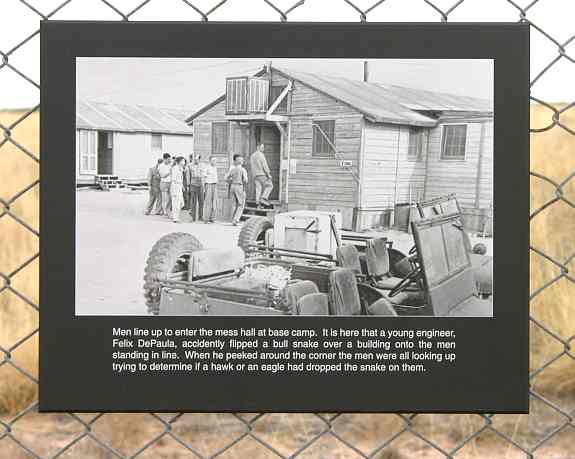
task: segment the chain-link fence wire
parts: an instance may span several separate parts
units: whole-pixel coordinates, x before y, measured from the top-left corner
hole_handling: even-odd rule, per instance
[[[23,112],[3,113],[0,126],[0,235],[0,256],[0,406],[6,413],[0,417],[0,457],[284,457],[575,457],[575,411],[574,364],[575,316],[569,303],[574,282],[569,267],[575,256],[573,214],[575,117],[570,112],[575,103],[556,105],[532,95],[532,153],[531,242],[531,337],[531,415],[345,414],[88,414],[41,415],[37,413],[37,339],[38,177],[38,106]],[[569,49],[575,34],[559,39],[567,31],[539,25],[533,10],[555,8],[559,14],[566,3],[553,0],[482,0],[483,12],[503,2],[510,17],[500,19],[521,21],[531,25],[532,37],[553,48],[553,58],[532,76],[532,85],[555,71],[570,72],[575,60]],[[7,71],[17,75],[17,80],[39,94],[39,83],[18,65],[18,53],[39,35],[38,20],[58,19],[61,11],[80,4],[79,0],[8,0],[0,4],[0,16],[9,21],[11,14],[29,14],[33,25],[9,50],[9,41],[0,35],[0,79]],[[378,0],[369,5],[366,0],[249,0],[250,12],[266,9],[282,21],[306,19],[305,8],[314,3],[325,11],[339,1],[347,8],[347,20],[367,22],[378,12],[377,20],[386,20],[385,9],[394,0]],[[412,0],[409,7],[414,16],[423,10],[433,13],[436,19],[445,23],[472,0],[460,0],[446,5],[448,0]],[[131,1],[93,0],[121,21],[138,20],[139,13],[160,0]],[[202,0],[172,0],[171,5],[188,8],[204,22],[239,0],[213,0],[209,6]],[[14,83],[0,84],[0,93],[10,91]],[[315,13],[310,19],[324,19]],[[10,169],[5,164],[18,164]]]

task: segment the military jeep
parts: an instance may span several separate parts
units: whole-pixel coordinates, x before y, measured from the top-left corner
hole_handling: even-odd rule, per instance
[[[337,232],[333,231],[335,247],[330,246],[327,254],[299,248],[287,248],[265,242],[271,235],[268,231],[253,232],[253,222],[249,225],[252,241],[241,233],[238,247],[227,249],[203,249],[201,243],[190,233],[173,233],[163,237],[155,244],[149,256],[145,276],[144,294],[150,313],[164,315],[317,315],[371,315],[492,316],[492,301],[478,297],[470,259],[459,222],[459,214],[412,222],[414,244],[412,252],[401,260],[404,274],[398,277],[390,269],[388,244],[384,239],[368,241],[363,264],[355,245],[338,242]],[[301,246],[309,243],[309,233],[313,240],[322,231],[314,232],[313,225],[300,227],[299,223],[294,227],[307,232],[303,236],[294,231],[292,235]],[[322,222],[315,221],[319,229]]]

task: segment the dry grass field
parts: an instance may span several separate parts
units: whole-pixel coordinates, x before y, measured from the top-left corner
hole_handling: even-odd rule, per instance
[[[39,456],[50,456],[85,431],[83,425],[69,416],[32,413],[13,423],[12,434]],[[558,202],[539,214],[531,223],[531,244],[562,263],[575,251],[575,210],[563,202]],[[242,422],[231,415],[215,414],[187,414],[174,424],[174,431],[182,440],[190,442],[204,455],[212,454],[246,430]],[[92,432],[122,454],[133,455],[150,440],[163,432],[164,426],[151,416],[139,414],[105,416],[94,421]],[[532,134],[531,151],[531,170],[545,175],[559,183],[575,170],[575,136],[557,127],[545,132]],[[288,456],[325,428],[325,423],[313,415],[278,415],[267,416],[254,424],[253,433],[263,440],[271,442],[280,453]],[[536,320],[547,325],[554,334],[566,338],[575,335],[575,286],[564,277],[535,297],[531,305],[531,313]],[[567,419],[553,412],[545,403],[533,399],[530,415],[500,415],[493,418],[493,426],[526,448],[533,447]],[[404,421],[394,415],[343,415],[334,422],[336,433],[364,452],[373,450],[385,439],[401,430]],[[445,449],[453,448],[486,422],[478,415],[418,415],[413,421],[414,428]],[[575,360],[564,354],[533,380],[533,388],[550,401],[575,414]],[[38,313],[10,290],[0,292],[0,347],[9,349],[32,332],[38,325]],[[5,214],[0,220],[0,273],[11,274],[38,251],[38,238]],[[6,200],[38,178],[39,165],[7,141],[0,148],[0,198]],[[0,365],[0,420],[9,420],[16,413],[33,403],[37,396],[37,386],[9,364]],[[468,458],[514,458],[526,456],[493,432],[488,430],[462,448],[457,457]],[[380,454],[380,458],[433,458],[444,456],[411,433],[402,435]],[[533,322],[531,329],[531,362],[534,369],[552,360],[566,348]],[[536,451],[536,457],[572,458],[575,430],[572,425]],[[34,187],[10,204],[10,211],[33,228],[38,229],[38,187]],[[38,262],[37,258],[11,277],[12,286],[33,302],[38,301]],[[329,458],[357,457],[356,453],[328,434],[306,451],[302,457]],[[33,114],[12,131],[12,138],[36,155],[39,150],[39,115]],[[561,273],[559,268],[537,254],[531,253],[531,292],[535,291]],[[37,377],[38,341],[36,335],[11,353],[12,360],[32,376]],[[139,457],[177,458],[195,456],[169,436],[164,436]],[[276,457],[248,436],[220,457]],[[90,438],[84,437],[62,457],[102,458],[113,457]],[[531,205],[534,210],[556,195],[553,186],[537,178],[531,178]],[[7,437],[3,437],[4,429],[0,427],[0,457],[31,457]],[[532,126],[539,129],[549,124],[553,113],[542,107],[533,107]],[[22,113],[0,111],[0,123],[7,126],[20,117]],[[575,177],[563,189],[564,196],[575,203]],[[575,129],[575,109],[561,117],[562,123]],[[94,419],[95,415],[81,415],[86,421]],[[570,268],[575,269],[575,262],[571,261]],[[5,210],[0,203],[0,215]]]

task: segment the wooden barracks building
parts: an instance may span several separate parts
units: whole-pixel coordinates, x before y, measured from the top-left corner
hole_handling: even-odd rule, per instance
[[[274,188],[271,196],[279,209],[341,210],[344,228],[362,229],[377,226],[395,205],[455,193],[463,209],[487,209],[492,205],[493,121],[492,102],[486,100],[282,69],[269,65],[253,76],[226,78],[224,94],[186,119],[193,128],[194,150],[206,160],[209,155],[216,155],[222,179],[230,164],[232,155],[238,153],[248,159],[258,143],[265,143],[265,154],[273,174]],[[229,213],[226,186],[222,181],[220,193],[224,214]],[[253,199],[253,182],[247,195]]]
[[[148,171],[165,152],[178,156],[188,157],[193,151],[193,131],[185,122],[186,114],[180,111],[137,105],[114,104],[88,101],[78,101],[76,113],[76,185],[94,184],[99,177],[113,176],[126,183],[137,183],[146,182]]]

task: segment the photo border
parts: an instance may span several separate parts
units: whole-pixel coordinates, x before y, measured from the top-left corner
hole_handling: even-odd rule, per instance
[[[529,25],[522,23],[247,23],[199,22],[120,22],[42,21],[41,32],[40,305],[40,411],[191,412],[213,411],[228,412],[454,412],[527,413],[529,404]],[[457,329],[457,365],[426,374],[282,375],[194,375],[114,375],[111,371],[111,327],[181,327],[187,324],[209,328],[238,328],[247,326],[297,328],[342,327],[375,326],[390,326],[388,317],[195,317],[75,316],[75,177],[76,57],[86,57],[138,57],[313,58],[494,59],[494,234],[494,288],[497,292],[493,318],[434,318],[434,329]],[[428,328],[429,317],[396,317],[397,328]]]

